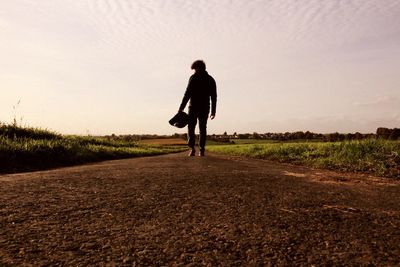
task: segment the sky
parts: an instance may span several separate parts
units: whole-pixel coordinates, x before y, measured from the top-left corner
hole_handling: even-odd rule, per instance
[[[0,122],[11,123],[15,117],[21,125],[44,128],[65,134],[105,135],[112,134],[161,134],[184,133],[185,129],[172,128],[167,121],[177,112],[192,71],[189,67],[194,60],[203,59],[207,65],[207,71],[216,79],[218,98],[216,118],[208,123],[208,133],[251,133],[309,131],[324,133],[335,132],[375,132],[377,127],[400,127],[400,1],[394,0],[147,0],[0,0]]]

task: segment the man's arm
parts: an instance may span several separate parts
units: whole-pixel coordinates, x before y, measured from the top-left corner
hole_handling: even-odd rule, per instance
[[[190,77],[187,88],[186,89],[185,93],[180,106],[179,109],[179,111],[183,111],[185,109],[186,105],[189,100],[191,96],[191,85],[192,77]]]
[[[212,120],[215,117],[216,111],[217,96],[216,83],[214,79],[212,77],[211,86],[211,116],[210,116]]]

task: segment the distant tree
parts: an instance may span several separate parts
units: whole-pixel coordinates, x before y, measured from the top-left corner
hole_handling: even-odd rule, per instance
[[[296,140],[301,139],[305,139],[305,134],[301,131],[297,131],[297,132],[290,134],[293,136],[290,138]]]
[[[244,134],[239,134],[238,137],[240,139],[249,139],[250,135],[251,134],[246,133]]]
[[[337,132],[333,133],[331,133],[327,135],[328,139],[328,141],[332,142],[344,140],[345,139],[345,135],[341,134]]]
[[[393,129],[392,129],[390,134],[389,139],[394,140],[396,140],[400,138],[400,130],[399,128],[395,128]]]
[[[388,139],[391,133],[390,129],[382,127],[378,127],[380,128],[377,128],[376,135],[378,138]]]
[[[355,134],[349,133],[345,135],[345,140],[349,140],[348,141],[356,139],[355,138]]]
[[[252,138],[255,139],[261,139],[260,133],[259,135],[257,132],[255,132],[252,134]]]
[[[354,135],[354,139],[359,140],[363,139],[363,135],[359,132],[356,132]]]
[[[312,140],[314,136],[314,134],[309,131],[306,131],[304,134],[304,139],[308,140]]]

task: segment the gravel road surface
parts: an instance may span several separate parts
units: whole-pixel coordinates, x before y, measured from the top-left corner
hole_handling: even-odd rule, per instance
[[[317,265],[379,265],[392,266],[400,264],[400,181],[362,175],[337,173],[266,161],[210,154],[206,157],[188,157],[183,153],[171,155],[111,161],[88,165],[64,168],[53,170],[0,176],[0,266],[32,265],[69,266],[141,266],[145,265],[160,266],[214,266]]]

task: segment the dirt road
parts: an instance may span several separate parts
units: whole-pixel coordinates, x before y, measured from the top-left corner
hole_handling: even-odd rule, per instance
[[[0,265],[47,265],[74,266],[101,265],[105,266],[180,265],[227,265],[232,266],[257,265],[400,265],[400,182],[366,176],[348,175],[256,160],[210,155],[204,158],[189,158],[182,154],[103,162],[96,164],[39,172],[0,176]]]

